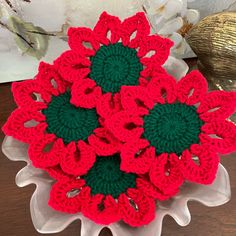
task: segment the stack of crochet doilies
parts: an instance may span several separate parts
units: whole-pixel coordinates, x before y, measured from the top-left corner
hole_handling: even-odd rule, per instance
[[[158,201],[164,201],[176,195],[184,182],[189,181],[201,184],[211,184],[215,178],[219,163],[219,154],[226,154],[236,150],[236,126],[226,119],[234,113],[236,106],[236,93],[220,91],[209,92],[205,78],[197,71],[192,72],[178,82],[161,67],[168,58],[172,42],[157,35],[150,35],[150,27],[143,13],[139,13],[121,22],[119,18],[103,13],[93,30],[84,27],[70,28],[68,32],[70,50],[65,52],[51,65],[41,62],[38,73],[34,79],[14,83],[12,89],[15,100],[18,107],[11,115],[3,128],[5,134],[29,144],[28,155],[34,166],[48,172],[55,181],[50,194],[49,205],[56,210],[68,213],[80,213],[99,224],[109,224],[121,220],[133,227],[141,226],[149,223],[155,218],[155,211]]]

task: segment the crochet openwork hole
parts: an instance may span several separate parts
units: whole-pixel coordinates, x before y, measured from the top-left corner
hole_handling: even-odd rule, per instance
[[[65,93],[58,96],[52,96],[52,99],[47,108],[42,111],[46,117],[46,121],[48,125],[47,132],[55,134],[58,138],[62,138],[65,143],[70,143],[71,141],[86,140],[90,134],[92,134],[94,129],[98,127],[99,125],[97,114],[95,109],[87,109],[76,107],[70,103],[71,96],[69,91]]]
[[[136,187],[136,174],[126,173],[120,170],[120,164],[121,160],[119,155],[113,155],[115,156],[102,157],[98,157],[94,165],[87,174],[82,177],[86,182],[86,183],[91,189],[92,194],[95,195],[95,194],[112,195],[116,199],[121,193],[125,193],[127,189]]]
[[[137,54],[136,50],[125,46],[121,43],[117,43],[115,44],[110,44],[107,46],[104,45],[100,47],[100,49],[96,52],[95,56],[91,57],[91,69],[90,78],[94,80],[100,86],[101,86],[104,92],[114,92],[112,93],[118,92],[122,85],[137,85],[139,81],[140,73],[143,69]]]
[[[150,143],[150,144],[156,148],[156,154],[165,153],[175,153],[179,155],[186,149],[187,149],[193,144],[199,143],[199,139],[200,129],[203,123],[197,114],[195,106],[189,106],[185,104],[178,103],[174,104],[161,104],[155,105],[148,115],[144,117],[144,136]]]

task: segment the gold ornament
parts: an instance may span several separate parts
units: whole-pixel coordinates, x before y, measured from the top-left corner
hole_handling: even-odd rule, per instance
[[[189,31],[186,36],[187,41],[195,53],[198,57],[198,66],[201,72],[206,76],[210,83],[212,87],[222,90],[236,90],[236,12],[222,12],[207,17],[202,20]]]

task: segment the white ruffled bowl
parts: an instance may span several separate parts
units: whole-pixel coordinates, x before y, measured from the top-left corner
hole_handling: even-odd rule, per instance
[[[167,215],[170,215],[179,225],[184,226],[188,225],[191,220],[191,216],[187,204],[191,200],[197,201],[207,206],[212,207],[221,205],[229,201],[231,195],[229,177],[225,168],[220,164],[216,178],[212,185],[202,185],[191,183],[186,183],[182,186],[179,194],[170,200],[158,203],[156,211],[156,216],[155,220],[145,227],[133,228],[123,223],[116,223],[108,226],[98,225],[79,214],[65,214],[54,210],[48,206],[48,202],[50,189],[54,181],[43,171],[33,167],[28,157],[28,146],[25,144],[11,137],[7,136],[4,140],[2,146],[3,153],[12,161],[24,161],[28,164],[24,168],[20,170],[16,176],[16,183],[20,188],[32,184],[36,184],[36,189],[32,196],[30,203],[30,208],[32,220],[35,228],[38,232],[48,234],[61,232],[72,222],[78,219],[81,219],[81,236],[98,236],[101,230],[105,227],[109,228],[114,236],[161,236],[163,218]]]

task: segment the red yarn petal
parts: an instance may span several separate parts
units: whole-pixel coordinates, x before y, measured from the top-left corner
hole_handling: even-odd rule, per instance
[[[108,14],[105,12],[103,12],[100,16],[99,20],[98,21],[93,30],[96,36],[96,39],[101,43],[105,45],[108,45],[109,43],[114,44],[118,42],[120,38],[120,31],[121,23],[119,18]],[[111,36],[109,40],[108,36],[108,33],[110,30]]]
[[[75,81],[72,86],[71,91],[71,98],[70,102],[76,106],[78,107],[89,108],[93,108],[95,107],[97,102],[100,98],[102,96],[102,92],[101,87],[97,86],[96,87],[96,82],[90,79],[85,79],[82,84],[80,81]]]
[[[124,193],[119,196],[118,202],[120,207],[120,209],[122,216],[122,220],[126,223],[133,227],[137,227],[149,224],[154,218],[155,216],[156,205],[154,200],[144,195],[142,191],[134,189],[128,189],[128,192],[127,197]],[[132,205],[136,205],[135,209]]]
[[[160,155],[153,161],[153,163],[149,173],[150,179],[153,184],[165,194],[169,195],[171,193],[175,192],[182,184],[184,180],[183,177],[181,170],[182,168],[181,162],[178,158],[176,154],[170,154],[164,153]]]
[[[88,137],[88,141],[89,143],[94,149],[97,155],[102,156],[107,156],[112,155],[120,151],[121,144],[107,129],[103,128],[98,128],[94,130],[94,134],[93,134]]]
[[[148,92],[148,91],[145,87],[139,86],[122,86],[121,89],[120,93],[121,95],[121,103],[123,108],[131,113],[132,113],[140,115],[146,115],[149,113],[149,109],[152,109],[154,105],[154,103],[152,99],[150,99]]]
[[[45,134],[38,138],[36,136],[29,146],[28,153],[31,160],[34,166],[38,168],[42,168],[54,166],[58,164],[63,156],[64,156],[64,145],[62,139],[58,139],[54,134]]]
[[[117,203],[114,198],[110,195],[105,196],[101,194],[97,194],[94,196],[92,196],[87,199],[83,205],[82,209],[82,213],[87,217],[92,220],[96,223],[99,224],[108,225],[110,224],[121,220],[121,216],[119,211],[119,207]]]
[[[223,120],[227,118],[233,114],[235,112],[236,108],[236,92],[215,91],[213,91],[206,95],[202,101],[201,102],[199,107],[198,107],[197,111],[200,115],[201,119],[206,122],[210,122],[214,120]]]
[[[24,108],[19,108],[12,112],[12,113],[5,124],[2,128],[2,129],[5,134],[6,135],[11,136],[23,142],[30,143],[34,141],[35,137],[39,137],[43,134],[46,129],[47,125],[48,124],[44,123],[45,120],[45,116],[38,111],[36,110],[31,110]],[[40,123],[35,126],[30,126],[26,124],[30,121]]]
[[[77,51],[80,56],[91,56],[95,55],[96,51],[100,48],[100,44],[98,42],[95,38],[93,31],[91,29],[83,27],[80,27],[76,28],[72,27],[68,29],[68,35],[69,37],[68,42],[71,49]]]
[[[157,65],[154,67],[145,67],[140,73],[141,76],[149,82],[153,77],[157,77],[161,74],[167,74],[164,68],[160,65],[159,66]]]
[[[166,73],[162,73],[164,74],[158,74],[158,76],[152,78],[150,82],[147,85],[147,89],[150,97],[157,103],[165,104],[166,103],[171,103],[175,102],[176,98],[176,80],[171,76]]]
[[[202,132],[199,137],[202,144],[206,144],[208,146],[212,147],[214,151],[223,154],[227,154],[236,151],[236,127],[232,122],[226,121],[215,121],[217,122],[208,123],[204,124],[201,128]]]
[[[149,142],[144,139],[140,139],[136,141],[132,141],[125,144],[124,145],[121,150],[121,162],[120,169],[126,172],[130,172],[138,174],[144,174],[148,172],[155,158],[155,148],[153,147],[149,147]]]
[[[66,151],[64,149],[65,155],[62,156],[60,164],[63,171],[70,175],[79,176],[87,174],[88,171],[93,165],[96,160],[96,156],[94,150],[87,144],[84,141],[80,140],[77,145],[73,142],[72,142],[66,147]]]
[[[219,162],[219,158],[215,152],[210,150],[208,146],[201,146],[196,144],[191,146],[190,151],[186,150],[182,153],[182,157],[181,157],[183,164],[183,172],[184,178],[192,182],[194,182],[202,184],[211,184],[214,180],[215,179],[218,168]],[[195,162],[194,160],[195,157]]]
[[[80,193],[81,189],[85,184],[85,181],[81,179],[76,179],[74,180],[62,180],[55,183],[52,187],[50,194],[50,198],[48,204],[54,209],[58,211],[69,213],[71,214],[76,213],[81,211],[82,202],[83,202],[79,193],[76,195],[71,197],[67,194],[71,191],[75,191],[76,190]]]
[[[137,115],[124,111],[122,111],[115,114],[111,117],[105,120],[105,126],[110,130],[113,135],[121,141],[125,142],[131,140],[137,140],[142,134],[144,130],[144,129],[139,126],[143,126],[143,119]]]
[[[12,85],[12,90],[16,104],[19,106],[28,106],[26,107],[35,106],[37,102],[37,104],[44,105],[50,101],[51,97],[49,93],[41,86],[38,80],[32,79],[33,80],[28,80],[21,82],[14,82]],[[40,99],[40,100],[37,99],[41,98]]]
[[[173,42],[166,38],[161,38],[160,36],[156,35],[151,35],[153,36],[148,36],[140,42],[140,48],[137,55],[141,58],[140,60],[144,65],[155,64],[155,66],[164,64],[168,57],[170,53],[170,49],[173,45]],[[152,54],[150,53],[154,52],[154,54],[149,56],[148,54]]]
[[[68,181],[68,180],[73,178],[73,176],[67,174],[62,170],[60,165],[56,165],[56,166],[44,168],[44,169],[50,176],[51,177],[56,180],[59,180]]]
[[[182,103],[186,103],[188,105],[193,105],[201,101],[206,94],[208,89],[208,85],[206,80],[202,74],[198,71],[197,70],[193,71],[188,74],[178,82],[177,87],[177,96],[178,100]]]
[[[132,48],[134,48],[138,47],[140,40],[149,35],[150,31],[150,27],[146,17],[145,18],[145,14],[142,12],[140,12],[135,15],[124,20],[122,24],[121,25],[121,38],[124,45],[124,46],[128,46]],[[132,36],[136,31],[136,34],[134,38],[132,38]]]
[[[142,191],[145,195],[158,200],[161,201],[167,200],[173,196],[174,196],[178,193],[179,189],[173,189],[172,192],[167,193],[169,194],[165,194],[159,189],[149,181],[146,180],[142,178],[137,178],[136,181],[136,187]]]
[[[100,116],[104,118],[108,118],[122,109],[120,99],[120,94],[118,93],[114,94],[114,96],[113,97],[112,93],[107,93],[103,95],[102,95],[98,101],[96,106],[97,112]]]
[[[62,79],[57,72],[55,68],[55,66],[48,64],[44,62],[40,62],[39,67],[39,71],[37,76],[37,80],[43,88],[43,89],[47,91],[55,96],[57,96],[60,94],[64,93],[66,90],[66,83]]]
[[[81,57],[78,52],[72,51],[66,51],[57,59],[54,61],[54,65],[55,65],[59,73],[63,79],[69,82],[73,82],[78,81],[82,82],[84,78],[88,77],[87,76],[90,72],[90,68],[91,62],[85,57]]]

